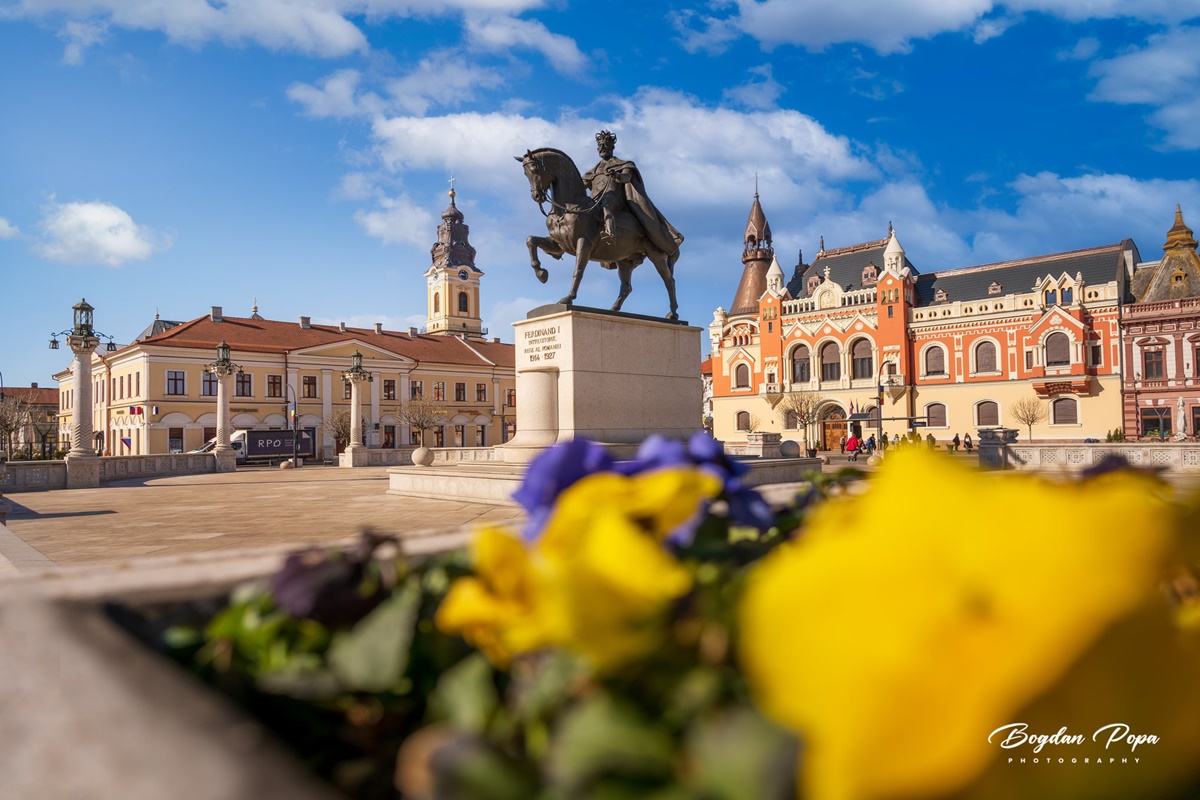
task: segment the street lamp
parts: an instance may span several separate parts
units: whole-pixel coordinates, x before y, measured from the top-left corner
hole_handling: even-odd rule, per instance
[[[883,379],[883,371],[891,362],[884,361],[881,365],[877,377],[877,419],[876,419],[878,435],[878,440],[881,446],[883,439],[882,418],[883,399],[885,386],[890,388],[898,385],[894,374],[888,374],[886,382]]]
[[[242,366],[232,363],[230,356],[231,348],[224,340],[216,346],[217,357],[214,362],[204,366],[205,371],[217,377],[217,434],[214,454],[217,458],[217,470],[221,472],[235,470],[236,460],[227,460],[233,454],[230,439],[231,427],[228,384],[230,376],[236,372],[239,376],[244,374]]]
[[[298,468],[300,465],[298,458],[299,424],[299,418],[298,401],[296,390],[289,382],[285,386],[285,407],[288,407],[287,398],[289,392],[292,399],[288,412],[291,418],[291,426],[293,434],[293,451],[292,466]]]
[[[366,466],[367,456],[363,443],[360,383],[373,381],[373,374],[362,367],[363,356],[356,348],[351,357],[351,368],[343,373],[343,379],[351,384],[351,419],[350,440],[344,455],[343,466]]]
[[[57,336],[68,336],[68,344],[72,344],[72,339],[82,341],[95,340],[92,349],[99,344],[99,338],[109,339],[106,346],[106,352],[114,352],[117,348],[112,336],[96,331],[93,326],[93,316],[94,308],[83,299],[73,307],[73,327],[56,333],[52,333],[48,349],[57,350],[60,346]]]

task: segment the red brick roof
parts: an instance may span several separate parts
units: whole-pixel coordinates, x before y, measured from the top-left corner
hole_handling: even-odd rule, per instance
[[[333,343],[359,341],[404,357],[424,362],[489,366],[488,362],[511,367],[515,362],[513,345],[509,344],[472,340],[468,343],[453,335],[417,335],[388,331],[376,333],[374,329],[347,328],[343,333],[338,326],[313,324],[308,328],[301,328],[300,323],[224,316],[220,321],[213,321],[210,316],[204,316],[184,323],[143,340],[142,345],[211,349],[224,340],[234,352],[285,353]]]
[[[0,392],[4,397],[20,399],[35,405],[52,405],[57,406],[59,402],[59,390],[55,388],[11,387],[6,385]]]

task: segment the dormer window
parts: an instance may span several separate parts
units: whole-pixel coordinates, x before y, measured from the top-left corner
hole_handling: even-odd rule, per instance
[[[1180,285],[1184,283],[1186,277],[1185,273],[1181,269],[1177,269],[1171,276],[1171,280],[1172,284]]]
[[[999,295],[1003,293],[1003,289],[1001,283],[994,281],[988,286],[988,295]]]
[[[1044,297],[1045,305],[1049,306],[1057,304],[1057,291],[1052,289],[1053,290],[1045,290]]]
[[[1065,287],[1060,290],[1062,304],[1067,305],[1073,302],[1073,288]]]
[[[820,278],[814,275],[810,277],[807,283],[807,289],[810,294],[812,294],[820,284]]]
[[[862,284],[865,286],[876,284],[878,272],[877,268],[874,264],[870,264],[864,268],[862,274]]]
[[[948,298],[946,291],[940,288],[936,290],[934,297],[935,302],[946,302]]]

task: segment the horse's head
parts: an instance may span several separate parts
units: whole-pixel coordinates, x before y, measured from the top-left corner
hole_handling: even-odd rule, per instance
[[[514,156],[515,160],[521,162],[530,186],[531,195],[534,201],[540,204],[546,201],[548,191],[553,181],[553,177],[545,167],[540,157],[528,150],[524,156]]]

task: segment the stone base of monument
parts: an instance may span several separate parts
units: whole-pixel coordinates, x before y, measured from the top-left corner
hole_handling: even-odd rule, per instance
[[[95,455],[73,455],[69,453],[66,458],[67,484],[67,489],[86,488],[98,488],[100,484],[101,462],[99,457]]]
[[[701,330],[686,323],[584,307],[555,304],[536,308],[514,326],[518,433],[510,443],[496,447],[504,462],[527,463],[545,448],[557,442],[583,437],[612,446],[636,446],[653,433],[682,440],[701,429],[702,387],[699,373]]]
[[[368,465],[368,448],[364,446],[349,445],[339,456],[339,466],[344,468],[365,467]]]
[[[224,452],[214,452],[215,466],[215,472],[220,473],[234,472],[237,468],[237,452],[231,449]]]

